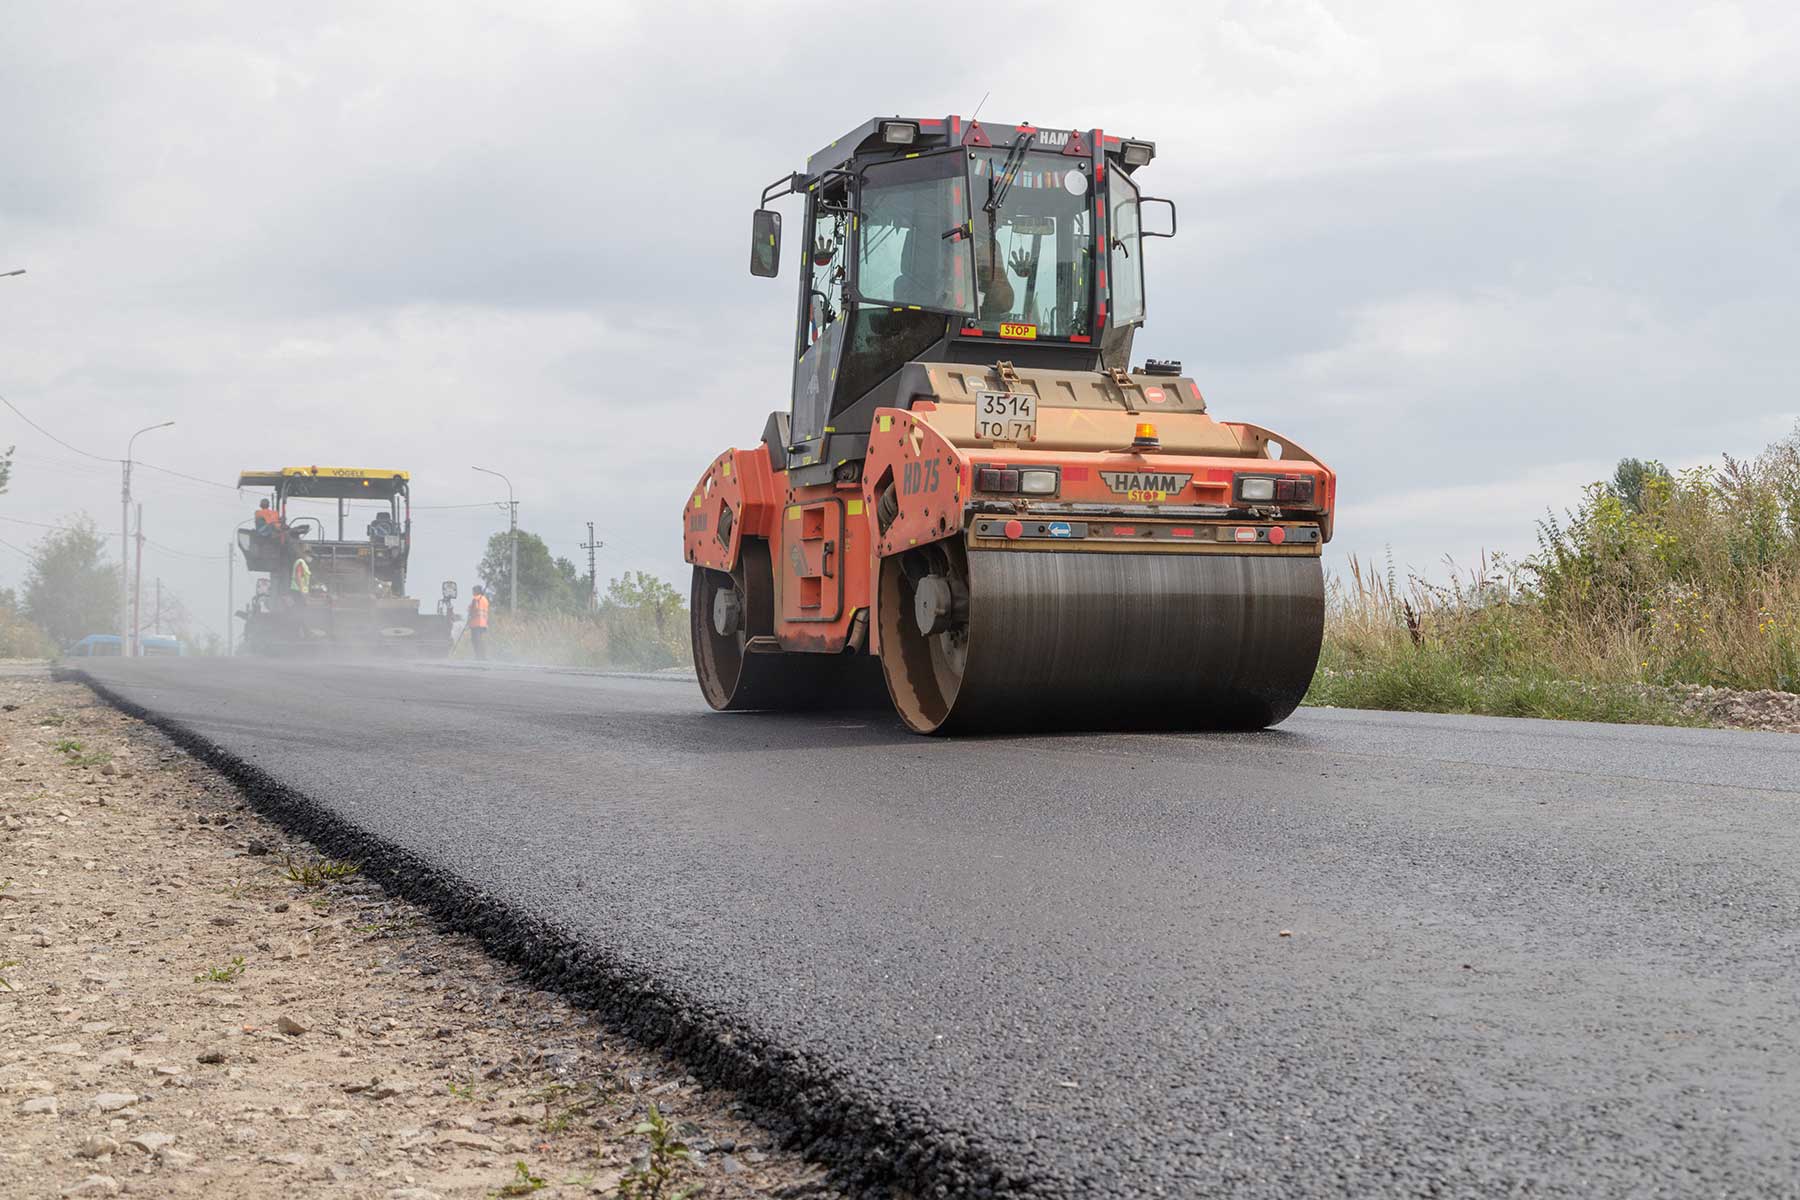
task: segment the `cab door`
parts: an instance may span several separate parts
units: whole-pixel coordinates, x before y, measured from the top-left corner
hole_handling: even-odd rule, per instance
[[[847,328],[845,304],[852,221],[841,182],[835,192],[816,193],[809,199],[805,267],[802,273],[799,358],[795,369],[790,440],[796,446],[817,440],[824,434]]]

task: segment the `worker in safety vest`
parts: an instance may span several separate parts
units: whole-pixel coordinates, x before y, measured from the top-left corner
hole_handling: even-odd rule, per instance
[[[303,546],[293,562],[290,584],[290,598],[295,605],[303,605],[311,589],[311,569],[308,560],[309,553]]]
[[[473,589],[467,617],[467,627],[470,634],[474,656],[478,659],[485,660],[486,655],[484,642],[488,626],[489,600],[482,585],[476,584]]]
[[[260,536],[271,536],[278,532],[281,523],[279,513],[273,508],[271,499],[264,497],[255,513],[255,531]]]

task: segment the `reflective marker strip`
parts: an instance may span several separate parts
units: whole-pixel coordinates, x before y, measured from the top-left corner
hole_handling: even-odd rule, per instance
[[[792,520],[799,519],[802,509],[798,506],[788,506],[786,513],[787,520]]]
[[[891,427],[891,416],[887,415],[881,415],[878,419],[878,427],[880,432],[888,432]]]
[[[850,516],[856,516],[861,515],[864,511],[864,501],[857,499],[846,502],[846,513]]]

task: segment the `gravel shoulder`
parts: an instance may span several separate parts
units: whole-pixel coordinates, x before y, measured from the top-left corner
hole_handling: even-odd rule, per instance
[[[148,727],[108,707],[83,685],[52,683],[38,667],[0,675],[0,1192],[23,1197],[75,1195],[437,1197],[617,1195],[648,1165],[648,1136],[635,1132],[653,1104],[693,1153],[679,1168],[681,1184],[703,1183],[705,1197],[835,1197],[819,1169],[782,1148],[731,1093],[703,1087],[676,1062],[645,1050],[486,956],[476,944],[356,876],[298,881],[324,861],[247,808],[232,785]]]

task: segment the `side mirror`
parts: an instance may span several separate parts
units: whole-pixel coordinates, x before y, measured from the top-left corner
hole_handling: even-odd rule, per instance
[[[776,277],[779,271],[781,230],[781,213],[772,210],[758,209],[753,212],[753,236],[750,268],[753,276],[771,278]]]
[[[1176,206],[1172,200],[1154,197],[1140,197],[1139,205],[1140,233],[1142,237],[1156,237],[1171,238],[1176,235],[1177,227]],[[1166,206],[1168,225],[1167,231],[1150,228],[1151,224],[1146,217],[1146,210],[1153,205]]]

